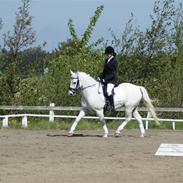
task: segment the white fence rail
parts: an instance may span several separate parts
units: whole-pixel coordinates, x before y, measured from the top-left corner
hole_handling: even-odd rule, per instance
[[[49,114],[25,114],[27,113],[21,114],[9,114],[1,115],[0,118],[2,118],[2,127],[8,127],[9,123],[9,118],[21,117],[22,119],[22,127],[26,128],[27,126],[28,128],[28,117],[40,117],[49,118],[50,123],[51,122],[54,122],[54,119],[57,118],[75,118],[78,116],[70,115],[56,115],[55,116],[54,111],[79,111],[80,109],[80,107],[70,107],[60,106],[56,106],[52,103],[51,102],[50,106],[0,106],[0,110],[9,111],[9,110],[12,111],[14,110],[19,111],[49,111]],[[183,113],[183,108],[155,108],[156,112],[177,113]],[[147,116],[146,118],[142,118],[143,121],[145,121],[145,128],[148,129],[149,123],[149,121],[153,121],[147,108],[142,107],[137,109],[142,112],[147,112]],[[176,126],[176,122],[183,122],[183,119],[159,119],[160,122],[172,122],[172,129],[175,130]],[[125,118],[123,117],[105,117],[105,119],[110,120],[122,120]],[[98,119],[98,117],[94,116],[86,116],[83,118],[88,119]],[[124,108],[121,109],[117,111],[124,111]],[[135,120],[133,117],[132,120]]]

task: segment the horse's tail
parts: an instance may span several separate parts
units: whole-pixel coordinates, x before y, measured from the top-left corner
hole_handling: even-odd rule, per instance
[[[158,125],[159,127],[160,124],[157,117],[154,107],[149,96],[147,91],[144,87],[140,87],[140,89],[142,93],[142,97],[145,104],[147,108],[148,108],[152,115],[155,121],[156,125]]]

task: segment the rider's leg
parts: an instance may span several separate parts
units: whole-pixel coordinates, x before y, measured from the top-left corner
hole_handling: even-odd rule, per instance
[[[114,102],[113,95],[112,91],[114,87],[114,84],[110,83],[108,83],[107,86],[107,93],[110,104],[110,111],[114,110]]]
[[[108,98],[111,106],[111,111],[115,111],[114,101],[113,96],[114,95],[110,95]]]

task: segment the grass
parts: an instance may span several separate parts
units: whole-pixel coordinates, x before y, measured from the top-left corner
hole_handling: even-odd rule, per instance
[[[69,130],[73,122],[74,121],[70,119],[66,120],[58,120],[58,119],[53,122],[49,122],[48,120],[45,120],[37,118],[29,118],[28,125],[28,129],[33,129],[38,130],[43,129],[48,130],[46,129],[59,130]],[[102,128],[102,124],[97,120],[86,120],[84,119],[80,121],[77,127],[77,130],[93,130],[100,129]],[[13,128],[17,129],[22,128],[21,119],[22,118],[16,118],[9,120],[9,128]],[[161,127],[157,127],[154,122],[148,124],[150,129],[154,128],[163,129],[172,129],[172,123],[170,122],[162,122],[160,126]],[[119,120],[107,120],[107,125],[109,129],[117,129],[117,128],[121,123],[121,121]],[[131,121],[127,124],[126,128],[129,129],[138,128],[138,122],[136,121]],[[181,123],[176,123],[176,129],[182,129],[183,131],[183,123],[179,122]],[[2,128],[2,120],[0,123],[0,128]]]

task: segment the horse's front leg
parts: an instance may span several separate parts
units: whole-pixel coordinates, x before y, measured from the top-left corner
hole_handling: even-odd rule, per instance
[[[73,136],[74,132],[75,129],[79,121],[86,115],[86,111],[83,109],[82,108],[79,114],[72,125],[69,132],[68,136]]]
[[[104,116],[103,109],[101,110],[96,111],[97,115],[102,123],[103,125],[104,133],[103,137],[106,138],[108,137],[108,130],[105,119],[104,120]]]

